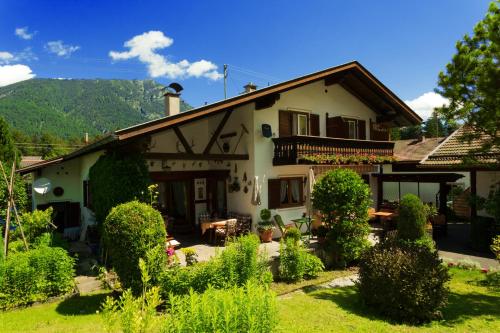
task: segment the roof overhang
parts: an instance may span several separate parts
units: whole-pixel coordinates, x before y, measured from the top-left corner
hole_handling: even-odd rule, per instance
[[[256,107],[265,108],[272,104],[279,98],[279,94],[314,82],[324,80],[325,85],[339,84],[380,115],[379,122],[391,122],[398,126],[415,125],[421,123],[422,119],[406,104],[357,61],[353,61],[345,64],[333,67],[251,92],[191,110],[173,116],[165,117],[116,131],[103,139],[91,145],[86,146],[67,155],[20,169],[18,173],[25,174],[47,166],[63,162],[94,151],[107,148],[113,144],[121,142],[127,142],[197,120],[224,112],[251,103],[256,103]]]

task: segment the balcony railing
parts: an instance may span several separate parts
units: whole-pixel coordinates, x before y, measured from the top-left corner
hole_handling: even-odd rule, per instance
[[[304,136],[290,136],[292,137],[273,138],[274,146],[274,150],[273,165],[315,164],[352,164],[371,163],[373,164],[391,161],[393,157],[394,142],[388,141],[383,141],[361,140],[336,138]]]

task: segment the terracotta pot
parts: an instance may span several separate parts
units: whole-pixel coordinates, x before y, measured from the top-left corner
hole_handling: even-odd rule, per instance
[[[272,240],[273,230],[271,229],[267,230],[265,230],[260,232],[259,234],[260,236],[261,242],[266,243],[271,242]]]

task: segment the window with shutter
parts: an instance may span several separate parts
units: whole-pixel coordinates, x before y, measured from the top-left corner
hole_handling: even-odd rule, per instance
[[[320,136],[320,118],[318,114],[310,114],[310,135],[313,136]]]
[[[290,177],[290,178],[268,179],[268,208],[270,209],[285,208],[290,207],[303,206],[304,202],[303,191],[303,178],[299,177]]]
[[[337,138],[348,138],[349,133],[348,132],[347,124],[345,122],[342,118],[343,117],[337,116],[339,117],[331,117],[327,118],[327,135],[328,137]]]
[[[282,137],[287,137],[292,135],[292,120],[291,113],[286,111],[279,111],[279,136]]]

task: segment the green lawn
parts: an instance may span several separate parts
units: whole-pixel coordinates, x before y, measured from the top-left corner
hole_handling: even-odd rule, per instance
[[[451,269],[452,279],[450,285],[451,292],[448,306],[443,312],[444,320],[418,327],[394,324],[385,321],[362,307],[357,298],[354,288],[319,290],[302,293],[294,293],[288,296],[284,296],[279,302],[280,312],[280,332],[368,332],[372,333],[379,332],[500,332],[500,292],[491,290],[479,285],[479,281],[483,278],[481,273],[477,271],[463,271],[455,268]]]
[[[491,290],[478,284],[482,277],[481,272],[465,271],[454,268],[452,274],[450,304],[444,311],[445,320],[420,327],[391,324],[365,310],[357,300],[354,288],[330,289],[313,290],[313,287],[305,287],[305,293],[300,291],[281,296],[279,300],[280,319],[279,332],[368,332],[372,333],[379,332],[500,332],[500,292]],[[107,294],[99,293],[72,298],[61,302],[39,305],[24,309],[7,312],[0,312],[0,332],[103,332],[102,320],[96,312]],[[280,294],[312,283],[308,281],[295,285],[273,284],[273,289]],[[326,272],[313,282],[321,283],[346,274],[345,272]]]

